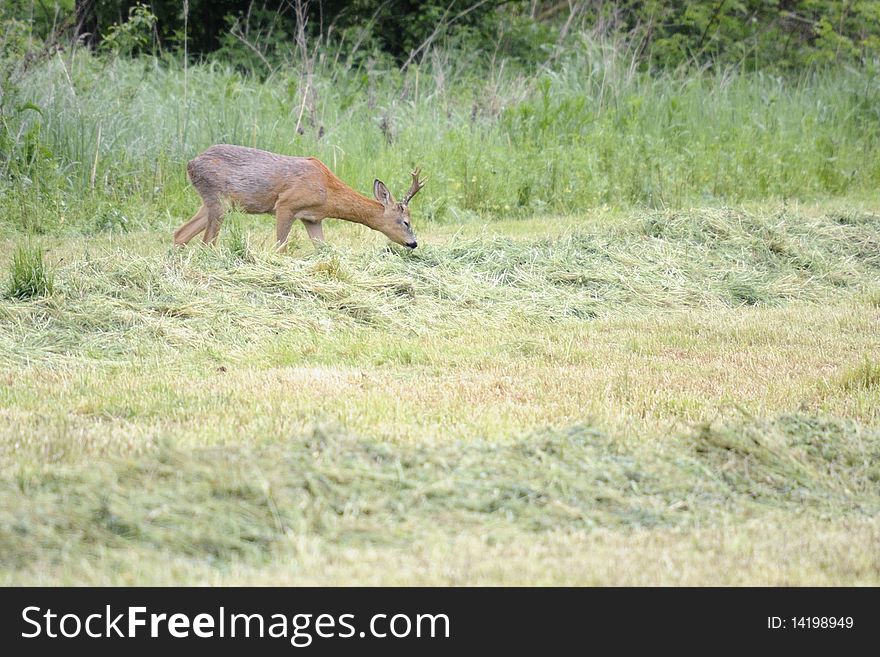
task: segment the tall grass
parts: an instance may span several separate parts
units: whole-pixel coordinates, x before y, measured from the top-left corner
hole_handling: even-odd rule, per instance
[[[9,276],[7,288],[8,297],[19,300],[24,300],[46,296],[52,293],[54,286],[54,271],[44,262],[42,250],[38,247],[26,244],[18,247],[13,255],[9,270]]]
[[[32,140],[0,162],[2,221],[16,228],[41,232],[69,228],[76,232],[173,224],[192,212],[194,197],[187,189],[183,163],[211,143],[232,142],[290,154],[317,155],[354,187],[366,191],[376,176],[400,190],[410,166],[420,164],[433,180],[417,203],[419,218],[452,222],[470,214],[486,218],[583,212],[597,205],[669,207],[764,198],[805,198],[874,193],[880,181],[880,81],[868,72],[854,70],[812,71],[787,79],[760,73],[650,74],[631,67],[627,53],[584,39],[580,45],[538,72],[512,71],[499,64],[482,75],[472,62],[439,53],[404,73],[372,63],[352,68],[320,61],[315,73],[315,113],[307,112],[303,135],[295,130],[302,108],[298,70],[289,67],[263,79],[212,61],[184,68],[170,58],[107,59],[80,52],[57,57],[31,72],[19,92],[20,107],[30,102],[35,109],[10,116],[6,130],[11,141]]]

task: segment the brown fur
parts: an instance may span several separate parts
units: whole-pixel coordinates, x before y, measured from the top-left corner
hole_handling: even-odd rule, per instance
[[[413,248],[418,244],[411,228],[408,205],[396,202],[384,184],[378,180],[374,181],[375,200],[358,193],[343,182],[316,158],[291,157],[239,146],[221,144],[210,147],[187,164],[188,176],[204,202],[198,212],[174,232],[174,244],[183,245],[204,231],[203,242],[215,244],[225,210],[230,203],[249,214],[274,214],[276,218],[276,237],[279,248],[284,249],[294,220],[303,222],[310,237],[317,242],[323,241],[322,221],[329,217],[351,221],[381,232],[394,242]],[[413,197],[411,192],[404,200]]]

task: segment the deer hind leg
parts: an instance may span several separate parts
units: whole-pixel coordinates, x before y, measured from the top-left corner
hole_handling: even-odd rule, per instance
[[[316,221],[302,219],[302,221],[309,237],[316,246],[324,243],[324,237],[322,225],[320,220]]]
[[[208,209],[207,220],[207,225],[203,237],[203,243],[212,245],[216,244],[217,239],[224,214],[224,209],[223,204],[219,203],[206,204]]]
[[[175,246],[182,246],[186,244],[206,228],[208,221],[208,210],[207,206],[203,204],[195,215],[188,221],[182,225],[174,232],[173,239]]]

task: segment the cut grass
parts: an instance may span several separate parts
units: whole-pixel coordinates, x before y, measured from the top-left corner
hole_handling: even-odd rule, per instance
[[[315,252],[301,243],[288,257],[271,254],[267,227],[224,236],[220,249],[169,250],[166,235],[140,234],[97,245],[73,240],[55,247],[48,257],[57,264],[56,291],[45,299],[0,301],[0,580],[9,583],[649,583],[879,583],[880,388],[873,383],[878,340],[878,217],[871,213],[704,210],[636,214],[609,222],[579,222],[541,232],[541,224],[517,224],[516,236],[468,225],[458,234],[423,232],[424,249],[403,253],[351,226],[332,226],[333,246]],[[755,304],[736,293],[744,283],[753,291]]]
[[[743,420],[733,425],[703,428],[690,437],[653,447],[635,440],[626,445],[587,425],[544,431],[504,445],[475,440],[426,446],[398,446],[319,431],[257,448],[236,447],[181,451],[165,447],[133,460],[110,459],[91,468],[23,469],[2,490],[3,532],[0,568],[28,569],[35,559],[71,552],[88,561],[104,551],[129,548],[146,551],[166,550],[184,558],[206,560],[222,569],[237,561],[255,565],[270,562],[299,539],[317,539],[352,549],[377,548],[402,550],[432,534],[531,538],[549,532],[609,529],[693,528],[734,516],[747,517],[770,512],[847,516],[870,520],[880,512],[880,433],[852,423],[795,415],[769,421]]]
[[[758,215],[740,210],[708,210],[697,212],[665,212],[616,225],[612,230],[582,227],[548,239],[513,240],[494,232],[473,238],[459,237],[409,253],[391,247],[365,248],[327,247],[315,252],[305,245],[293,257],[277,256],[269,249],[258,250],[241,227],[227,234],[220,254],[199,248],[143,256],[128,250],[87,251],[59,270],[59,294],[39,304],[4,303],[0,312],[9,339],[0,345],[0,362],[18,362],[51,354],[117,360],[149,350],[196,348],[205,351],[239,349],[279,332],[304,331],[320,336],[370,327],[402,341],[408,336],[438,335],[480,321],[486,331],[510,322],[550,323],[666,308],[676,309],[779,304],[790,300],[819,301],[854,292],[874,293],[880,268],[880,215],[865,215],[859,223],[840,223],[835,215],[813,218],[784,213]]]

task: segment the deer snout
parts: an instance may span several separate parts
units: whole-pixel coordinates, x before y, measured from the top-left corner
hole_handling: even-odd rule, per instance
[[[406,243],[405,246],[411,249],[415,249],[418,245],[416,240],[412,240],[412,241]]]

